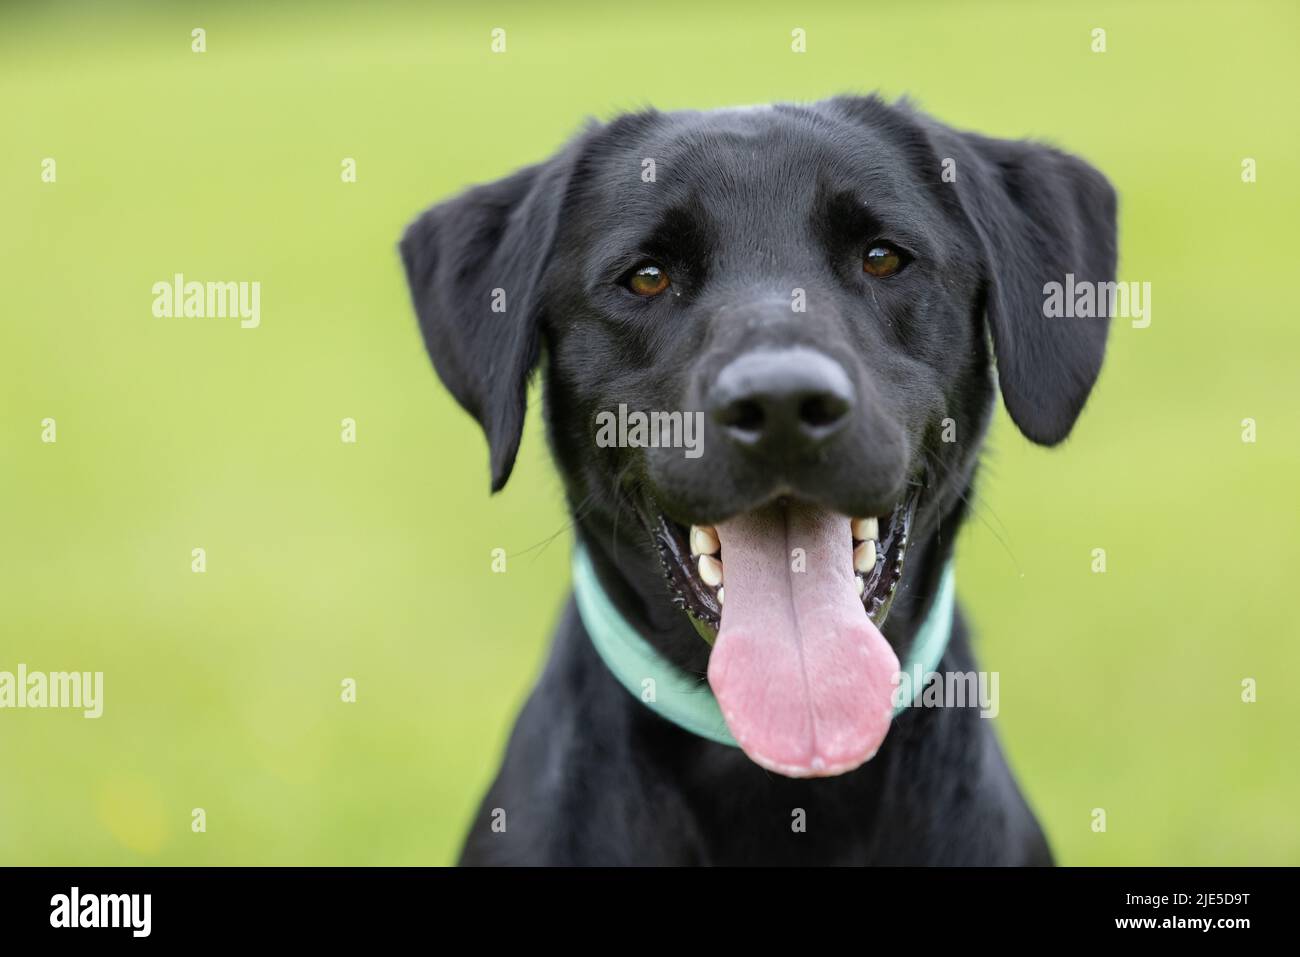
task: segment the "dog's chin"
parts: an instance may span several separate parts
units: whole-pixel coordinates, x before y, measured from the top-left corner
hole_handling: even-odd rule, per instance
[[[709,525],[685,525],[656,509],[650,522],[673,598],[711,645],[708,678],[728,726],[740,747],[760,766],[791,777],[819,777],[847,772],[873,757],[891,724],[899,661],[881,631],[902,573],[919,494],[916,488],[879,516],[849,516],[793,496],[780,496]]]

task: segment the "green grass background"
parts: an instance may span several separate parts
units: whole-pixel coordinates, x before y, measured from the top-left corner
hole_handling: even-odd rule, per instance
[[[1296,596],[1300,543],[1295,496],[1300,460],[1295,224],[1300,207],[1297,12],[1294,4],[661,3],[609,9],[593,4],[6,4],[0,21],[0,669],[104,670],[105,714],[0,711],[0,864],[449,863],[539,665],[568,577],[565,514],[534,410],[510,487],[490,500],[483,438],[436,382],[417,335],[394,246],[402,225],[428,203],[546,156],[584,120],[639,106],[708,107],[871,91],[911,95],[944,121],[998,135],[1041,137],[1084,155],[1110,176],[1122,196],[1121,278],[1153,283],[1151,327],[1116,326],[1102,380],[1071,441],[1056,451],[1032,448],[999,413],[974,521],[960,543],[959,591],[978,628],[983,667],[1002,672],[1000,734],[1062,861],[1075,864],[1300,863]],[[262,325],[152,317],[150,286],[173,275],[262,282]],[[511,553],[507,575],[489,572],[493,547]],[[507,28],[507,54],[490,54],[489,31]],[[340,442],[342,417],[358,420],[358,444]],[[1258,160],[1258,183],[1240,182],[1242,157]],[[208,573],[190,572],[191,548],[207,549]],[[44,417],[58,420],[57,445],[39,441]],[[1106,54],[1089,52],[1092,28],[1108,30]],[[340,702],[342,678],[358,680],[358,703]],[[357,159],[359,182],[340,182],[342,158]],[[190,52],[191,28],[207,29],[207,53]],[[790,52],[792,28],[807,29],[808,53]],[[57,183],[40,182],[42,158],[57,159]],[[1258,442],[1241,442],[1242,418],[1258,420]],[[1258,702],[1240,702],[1244,677],[1258,680]],[[190,832],[193,807],[207,810],[207,833]],[[1089,570],[1096,547],[1107,549],[1108,572]],[[1106,833],[1091,830],[1093,808],[1107,810]]]

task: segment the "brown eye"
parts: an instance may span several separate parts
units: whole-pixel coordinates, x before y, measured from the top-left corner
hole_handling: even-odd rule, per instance
[[[894,275],[905,265],[904,255],[888,244],[877,244],[868,249],[864,257],[863,266],[864,272],[876,278],[883,278]]]
[[[636,268],[627,279],[626,284],[628,289],[639,296],[648,297],[658,296],[670,287],[670,281],[667,273],[657,265],[648,263]]]

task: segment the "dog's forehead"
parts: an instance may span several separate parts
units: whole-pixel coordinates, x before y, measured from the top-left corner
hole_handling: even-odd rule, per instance
[[[600,165],[605,195],[615,204],[709,203],[712,198],[745,194],[760,198],[763,206],[782,201],[804,207],[818,189],[866,189],[885,192],[902,185],[907,175],[900,150],[886,129],[839,115],[817,106],[767,105],[637,115],[610,124],[603,138],[604,161]]]

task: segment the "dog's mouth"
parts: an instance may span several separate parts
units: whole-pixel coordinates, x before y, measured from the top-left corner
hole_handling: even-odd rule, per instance
[[[725,567],[720,537],[716,526],[684,526],[659,513],[656,539],[661,560],[675,604],[689,615],[704,639],[712,645],[721,622],[722,608],[725,602]],[[842,516],[844,536],[852,543],[851,562],[859,596],[870,619],[879,628],[885,624],[902,573],[909,532],[920,493],[914,492],[885,515],[851,519]],[[788,508],[790,503],[781,500],[770,508]]]
[[[897,657],[880,632],[900,580],[919,493],[913,492],[886,515],[853,517],[787,498],[709,526],[685,527],[660,514],[656,535],[660,556],[675,602],[689,615],[703,637],[712,643],[708,677],[729,728],[741,747],[757,764],[792,777],[828,776],[850,770],[873,757],[890,726],[899,667]]]

